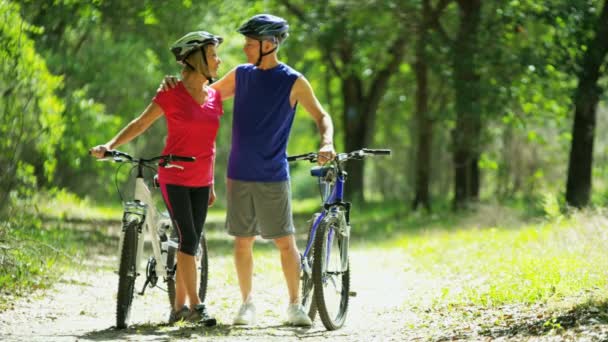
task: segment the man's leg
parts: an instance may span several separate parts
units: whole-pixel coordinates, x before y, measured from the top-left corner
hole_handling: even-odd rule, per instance
[[[300,326],[312,326],[312,321],[299,302],[300,261],[299,254],[294,235],[289,235],[279,238],[273,240],[280,250],[282,267],[288,288],[290,305],[289,303],[287,313],[289,324]]]
[[[235,237],[234,251],[235,263],[238,279],[243,301],[244,303],[248,301],[252,291],[253,265],[253,245],[256,237]]]
[[[300,269],[300,262],[299,253],[295,241],[294,235],[290,235],[279,238],[273,240],[280,251],[282,268],[287,284],[290,304],[299,302]]]

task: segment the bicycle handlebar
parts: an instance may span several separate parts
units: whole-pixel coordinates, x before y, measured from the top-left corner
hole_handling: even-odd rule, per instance
[[[365,153],[379,155],[391,155],[391,150],[389,149],[370,149],[364,148],[361,150]]]
[[[197,159],[194,157],[189,157],[170,154],[166,155],[163,155],[147,159],[142,158],[138,159],[134,158],[130,155],[124,152],[116,150],[112,150],[104,152],[104,158],[112,158],[116,162],[122,162],[129,161],[127,162],[150,164],[160,160],[159,166],[164,167],[175,161],[189,162],[193,162]]]
[[[291,156],[287,157],[287,161],[290,162],[300,160],[309,160],[311,161],[317,157],[317,153],[315,152],[310,152],[312,153],[308,153],[299,155]]]
[[[340,161],[344,161],[350,159],[361,159],[366,156],[377,155],[391,155],[391,149],[374,149],[362,148],[364,149],[357,150],[347,153],[339,153],[336,158],[336,159]],[[317,162],[318,152],[309,152],[309,153],[292,156],[287,157],[287,161],[290,162],[301,160],[308,160],[311,162]]]

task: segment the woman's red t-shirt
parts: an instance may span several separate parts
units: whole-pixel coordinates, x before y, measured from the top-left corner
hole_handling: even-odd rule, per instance
[[[207,101],[202,105],[198,104],[188,92],[181,81],[177,86],[169,90],[158,93],[153,100],[157,104],[163,109],[167,125],[167,134],[166,143],[162,154],[172,154],[182,156],[191,156],[197,159],[193,162],[172,162],[172,164],[183,166],[184,170],[177,168],[158,168],[159,183],[196,187],[208,186],[213,183],[214,175],[215,141],[219,125],[219,119],[223,113],[222,103],[220,93],[209,87]]]

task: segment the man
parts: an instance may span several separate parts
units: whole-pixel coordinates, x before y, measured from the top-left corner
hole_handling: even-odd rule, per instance
[[[252,292],[253,266],[253,246],[257,235],[273,240],[280,252],[282,267],[289,294],[288,323],[298,326],[310,326],[312,322],[303,309],[299,301],[300,259],[294,236],[295,230],[293,225],[288,164],[286,158],[287,143],[297,104],[302,105],[315,121],[322,137],[319,152],[319,162],[323,163],[335,157],[332,120],[317,100],[310,84],[303,75],[279,61],[277,55],[280,44],[287,38],[289,27],[284,19],[269,14],[261,14],[252,17],[237,30],[245,36],[244,51],[250,64],[239,65],[211,87],[219,91],[224,100],[234,96],[234,111],[231,148],[228,165],[227,180],[227,217],[226,224],[229,234],[235,237],[234,251],[237,274],[243,302],[234,320],[234,324],[241,325],[254,324],[256,315]]]

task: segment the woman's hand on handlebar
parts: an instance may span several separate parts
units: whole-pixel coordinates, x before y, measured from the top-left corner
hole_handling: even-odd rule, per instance
[[[89,150],[89,154],[90,154],[96,158],[100,159],[105,157],[105,153],[110,150],[107,145],[99,145],[94,147]]]

